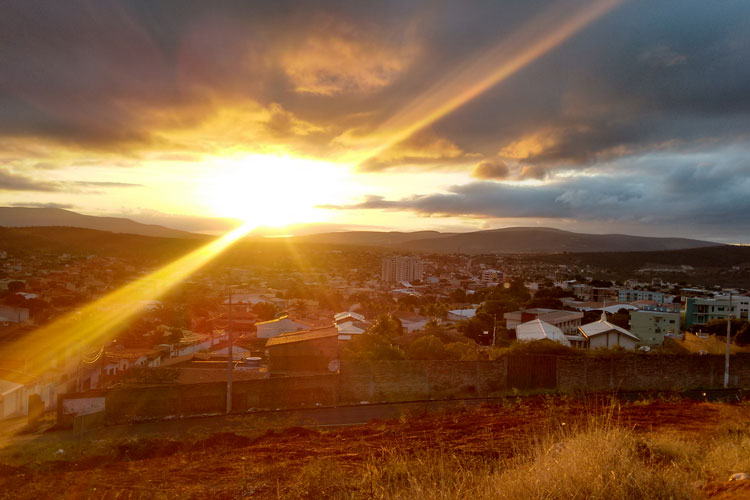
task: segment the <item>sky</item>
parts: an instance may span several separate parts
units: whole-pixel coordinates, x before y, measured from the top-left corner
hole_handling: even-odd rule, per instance
[[[692,237],[723,242],[750,243],[750,3],[745,0],[565,0],[316,2],[268,1],[0,1],[0,205],[64,208],[91,215],[111,215],[198,232],[221,233],[244,221],[256,226],[289,226],[275,231],[294,232],[355,229],[469,231],[516,226],[544,226],[583,232]]]

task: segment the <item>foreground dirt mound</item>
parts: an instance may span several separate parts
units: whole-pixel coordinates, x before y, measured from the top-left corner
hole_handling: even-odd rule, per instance
[[[668,449],[655,447],[652,441],[661,433],[677,434],[687,440],[709,439],[721,430],[726,434],[726,422],[746,422],[750,420],[750,406],[674,401],[659,401],[617,404],[615,408],[600,405],[598,401],[581,402],[570,399],[538,398],[518,403],[425,415],[326,430],[293,427],[271,431],[254,438],[229,432],[217,433],[198,441],[144,438],[114,444],[107,457],[99,462],[88,457],[77,460],[77,464],[86,463],[86,470],[45,462],[21,468],[0,464],[0,493],[13,492],[7,498],[69,498],[82,499],[115,498],[253,498],[262,499],[291,498],[327,498],[310,496],[315,486],[359,481],[371,465],[396,450],[407,455],[421,456],[425,453],[445,454],[447,450],[467,464],[514,457],[528,443],[550,428],[568,429],[599,414],[606,425],[615,425],[632,431],[643,437],[636,451],[643,462],[658,467],[671,461]],[[750,497],[750,481],[727,483],[709,483],[702,491],[711,499],[732,500]],[[742,433],[747,431],[732,427],[731,432]],[[353,498],[348,490],[341,498]]]

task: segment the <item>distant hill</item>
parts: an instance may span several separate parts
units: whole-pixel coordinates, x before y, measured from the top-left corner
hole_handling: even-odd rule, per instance
[[[129,258],[139,257],[144,260],[170,260],[196,248],[203,243],[201,239],[189,238],[164,238],[122,233],[117,233],[70,227],[30,227],[16,228],[0,227],[0,250],[7,251],[12,254],[33,251],[53,253],[69,253],[73,255],[93,255]]]
[[[617,234],[606,234],[602,235],[570,232],[551,228],[535,228],[517,227],[464,233],[441,233],[434,231],[424,231],[411,233],[362,231],[317,234],[301,238],[300,240],[319,243],[382,246],[386,246],[411,251],[433,253],[540,253],[552,254],[568,252],[618,252],[674,250],[715,246],[719,243],[681,238],[646,237]]]
[[[41,226],[52,227],[74,227],[119,233],[168,238],[196,238],[205,239],[203,235],[173,229],[158,225],[143,224],[126,218],[90,216],[67,210],[54,208],[0,207],[0,226],[7,227],[37,227]]]
[[[721,245],[708,247],[676,250],[648,252],[632,252],[578,253],[536,256],[528,257],[555,264],[568,265],[572,264],[593,266],[599,268],[615,268],[620,272],[630,273],[642,268],[650,267],[657,268],[662,267],[667,268],[682,265],[708,269],[726,268],[736,266],[746,269],[750,269],[750,246]]]
[[[456,233],[442,233],[435,231],[403,232],[354,231],[346,231],[344,232],[337,232],[323,233],[297,237],[296,240],[312,243],[342,245],[379,246],[396,246],[423,239],[438,239],[450,236]]]

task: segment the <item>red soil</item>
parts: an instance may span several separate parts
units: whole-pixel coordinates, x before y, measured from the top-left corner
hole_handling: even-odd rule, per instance
[[[540,397],[505,407],[493,406],[429,415],[413,415],[396,420],[322,431],[298,427],[268,433],[252,438],[225,433],[188,443],[161,439],[146,439],[126,445],[113,445],[114,451],[106,456],[90,457],[77,462],[60,461],[35,463],[20,468],[0,465],[0,490],[13,498],[111,498],[124,499],[149,498],[278,498],[293,484],[302,467],[316,458],[330,459],[343,468],[352,471],[388,450],[398,449],[409,452],[439,449],[461,456],[509,457],[519,450],[540,430],[563,425],[571,428],[594,415],[613,424],[624,426],[640,433],[674,431],[697,437],[715,431],[727,421],[747,421],[750,417],[750,407],[683,401],[658,401],[641,404],[622,404],[614,409],[606,402],[588,402]],[[729,500],[750,497],[750,480],[743,483],[709,483],[704,490],[711,499]]]

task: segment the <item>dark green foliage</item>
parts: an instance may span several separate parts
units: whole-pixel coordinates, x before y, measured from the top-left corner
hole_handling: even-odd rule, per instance
[[[384,336],[368,333],[356,335],[341,348],[340,355],[342,359],[384,360],[399,360],[404,359],[404,353],[397,347],[393,346],[389,340]]]
[[[275,305],[271,303],[265,302],[260,302],[255,304],[251,307],[251,311],[258,316],[260,321],[266,321],[274,319],[276,316],[277,310]]]

